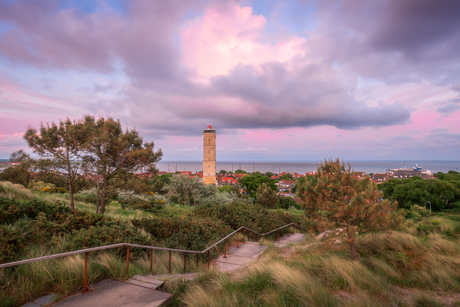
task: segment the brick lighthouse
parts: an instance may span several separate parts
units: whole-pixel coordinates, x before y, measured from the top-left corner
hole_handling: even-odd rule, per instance
[[[216,131],[210,124],[203,132],[203,183],[208,184],[212,183],[216,185]]]

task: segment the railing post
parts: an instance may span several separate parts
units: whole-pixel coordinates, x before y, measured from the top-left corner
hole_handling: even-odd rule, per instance
[[[208,261],[207,266],[208,264],[208,268],[209,270],[210,262],[210,252],[208,249]]]
[[[239,248],[238,242],[238,238],[239,232],[237,232],[237,246],[235,247]]]
[[[245,238],[244,236],[245,228],[243,228],[243,242]]]
[[[127,260],[126,271],[127,276],[129,272],[129,258],[130,248],[128,245],[127,250]]]
[[[224,240],[224,257],[222,258],[227,258],[226,251],[226,240]]]
[[[277,233],[278,233],[277,241],[279,241],[279,229]]]
[[[171,273],[171,251],[169,251],[169,273]]]
[[[288,237],[290,235],[289,230],[289,226],[287,227],[288,229]]]
[[[198,268],[199,265],[199,254],[196,254],[196,264]]]
[[[153,255],[153,250],[151,250],[150,253],[150,273],[152,273],[152,269]]]
[[[84,277],[84,291],[82,292],[86,293],[87,291],[87,270],[88,256],[88,252],[85,252],[85,260]]]
[[[184,274],[186,271],[186,256],[187,256],[185,252],[184,253]]]

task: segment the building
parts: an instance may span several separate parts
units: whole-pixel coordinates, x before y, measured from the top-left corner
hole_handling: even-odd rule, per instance
[[[216,131],[210,124],[203,132],[203,183],[208,184],[216,184]]]

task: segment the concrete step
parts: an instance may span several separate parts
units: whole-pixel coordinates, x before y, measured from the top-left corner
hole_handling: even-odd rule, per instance
[[[138,275],[134,275],[133,277],[125,281],[127,283],[135,285],[144,287],[155,290],[156,289],[163,285],[164,283],[163,281],[154,279],[153,276],[149,275],[143,276]]]
[[[239,269],[247,265],[248,263],[256,261],[258,257],[266,248],[266,246],[259,245],[258,242],[247,241],[246,243],[241,243],[238,249],[235,245],[227,251],[227,259],[222,255],[217,259],[216,263],[219,270],[222,271],[227,272]]]
[[[122,307],[126,306],[135,307],[154,307],[167,305],[172,298],[173,294],[145,287],[145,285],[141,286],[115,280],[107,279],[93,285],[90,292],[84,294],[82,293],[69,297],[52,306],[55,307],[86,307],[90,306],[105,307]]]
[[[304,235],[299,233],[294,233],[292,234],[283,236],[279,241],[275,241],[274,245],[277,247],[284,247],[288,245],[288,244],[300,242],[306,239]]]

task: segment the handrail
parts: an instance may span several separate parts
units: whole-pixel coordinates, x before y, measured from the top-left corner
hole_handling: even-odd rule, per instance
[[[260,236],[264,236],[280,230],[287,227],[291,226],[295,226],[304,230],[308,232],[308,230],[294,223],[290,223],[273,230],[266,233],[262,234],[245,226],[242,226],[237,229],[209,247],[202,251],[197,251],[176,249],[163,247],[150,246],[140,245],[129,243],[120,243],[108,245],[85,249],[51,255],[23,260],[1,264],[0,263],[0,268],[10,267],[30,263],[46,260],[63,257],[79,254],[87,253],[100,250],[103,250],[121,247],[133,247],[149,249],[154,250],[160,250],[174,252],[178,252],[199,254],[203,254],[207,252],[211,249],[230,237],[241,230],[245,229],[254,233]]]

